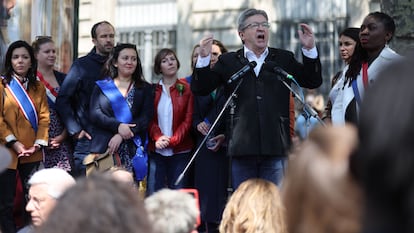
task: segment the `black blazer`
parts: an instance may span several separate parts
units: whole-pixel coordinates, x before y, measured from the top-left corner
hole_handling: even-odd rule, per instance
[[[53,72],[59,85],[63,85],[62,84],[66,76],[66,74],[58,71],[57,70],[53,70]]]
[[[115,117],[110,101],[103,93],[99,87],[95,84],[91,97],[89,107],[89,114],[92,126],[92,139],[90,145],[90,153],[104,153],[107,149],[109,140],[118,132],[118,127],[120,123]],[[133,117],[133,122],[137,126],[132,128],[132,132],[141,136],[141,141],[144,143],[149,123],[152,118],[154,110],[154,101],[153,88],[149,83],[144,83],[143,87],[136,88],[134,98],[133,105],[131,110]]]
[[[276,74],[271,69],[267,69],[262,65],[258,78],[252,69],[243,77],[242,82],[234,100],[236,106],[235,111],[233,125],[231,125],[227,122],[226,126],[231,127],[232,130],[228,138],[229,152],[232,156],[265,156],[282,157],[286,156],[291,143],[291,139],[289,133],[289,98],[290,90],[278,79]],[[236,72],[249,62],[244,56],[244,50],[242,49],[236,52],[232,52],[221,55],[218,61],[212,69],[208,67],[194,69],[193,78],[191,84],[192,91],[196,94],[201,95],[206,95],[219,86],[224,85],[225,89],[225,96],[229,96],[238,82],[234,82],[230,84],[226,84],[228,79]],[[311,88],[315,88],[320,86],[322,82],[321,71],[321,64],[319,58],[311,59],[303,56],[303,64],[299,63],[294,57],[292,52],[280,49],[269,48],[269,53],[265,60],[265,63],[270,61],[277,65],[292,75],[302,87]],[[227,121],[229,121],[229,114],[227,114]]]
[[[225,103],[226,100],[223,95],[223,91],[220,89],[218,89],[215,94],[215,96],[213,99],[213,95],[210,94],[205,96],[194,96],[193,122],[193,128],[196,133],[198,139],[201,140],[205,137],[197,129],[197,125],[202,122],[207,118],[211,125],[213,124]],[[225,133],[224,124],[224,116],[223,115],[215,128],[213,134],[215,135]]]

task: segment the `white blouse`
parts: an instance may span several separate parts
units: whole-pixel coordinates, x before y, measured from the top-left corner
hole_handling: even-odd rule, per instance
[[[173,107],[171,97],[168,91],[162,81],[161,79],[159,83],[162,87],[162,91],[158,105],[157,110],[158,124],[160,129],[163,134],[163,135],[170,136],[170,138],[173,134],[172,123],[173,125]],[[164,156],[171,156],[174,154],[172,148],[166,148],[164,149],[156,149],[156,152]]]

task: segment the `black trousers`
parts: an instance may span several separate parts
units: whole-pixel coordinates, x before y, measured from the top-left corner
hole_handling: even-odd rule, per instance
[[[22,183],[24,199],[22,212],[25,213],[23,217],[24,222],[27,223],[30,221],[30,217],[24,209],[27,202],[26,196],[28,195],[28,186],[27,182],[31,176],[39,167],[40,162],[31,163],[19,164],[17,168],[19,172],[20,180],[18,181],[16,179],[17,170],[12,169],[8,169],[0,174],[0,226],[3,233],[16,233],[16,227],[15,222],[13,216],[14,198],[16,194],[16,182],[21,182]]]

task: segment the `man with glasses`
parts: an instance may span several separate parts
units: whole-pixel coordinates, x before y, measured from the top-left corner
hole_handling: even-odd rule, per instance
[[[292,52],[281,49],[268,47],[270,25],[266,11],[254,9],[248,9],[242,12],[238,20],[238,33],[243,43],[243,48],[237,51],[223,54],[213,68],[208,67],[211,57],[212,35],[207,36],[200,41],[200,52],[194,72],[191,87],[194,93],[198,95],[205,95],[221,85],[226,85],[227,96],[231,95],[239,80],[227,84],[231,76],[251,62],[255,61],[257,65],[242,77],[242,82],[233,100],[235,106],[231,121],[230,114],[226,114],[229,122],[234,122],[226,125],[232,131],[227,135],[228,145],[228,155],[232,157],[232,184],[234,189],[245,180],[253,177],[266,179],[280,185],[283,177],[287,155],[291,142],[289,123],[290,119],[289,109],[290,91],[279,79],[278,75],[273,71],[276,66],[281,68],[293,76],[301,86],[308,88],[317,88],[322,84],[321,65],[315,45],[315,39],[311,28],[305,24],[300,24],[299,36],[303,47],[303,64],[299,63]]]
[[[82,164],[83,160],[89,153],[89,148],[91,137],[91,125],[89,117],[89,103],[91,94],[96,80],[101,79],[101,70],[114,45],[115,29],[108,21],[102,21],[97,23],[92,27],[91,34],[94,45],[93,49],[85,56],[74,61],[62,85],[56,100],[56,108],[60,116],[66,127],[68,134],[73,137],[75,144],[73,158],[74,165],[72,172],[75,177],[86,175],[85,165]]]
[[[47,219],[50,213],[56,204],[60,196],[69,188],[75,184],[75,179],[65,171],[61,169],[57,168],[47,168],[35,172],[28,182],[30,186],[27,205],[26,204],[26,209],[31,215],[32,223],[18,231],[18,233],[26,233],[35,232],[35,228],[41,226]]]

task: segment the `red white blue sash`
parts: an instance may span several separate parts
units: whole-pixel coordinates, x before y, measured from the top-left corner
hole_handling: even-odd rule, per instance
[[[362,73],[363,87],[365,90],[368,86],[368,63],[366,62],[365,61],[362,65]],[[360,95],[360,91],[358,88],[357,79],[355,79],[351,84],[353,89],[354,95],[358,105],[360,106],[362,101],[362,99]]]
[[[38,126],[38,117],[36,109],[32,100],[19,80],[13,76],[9,84],[6,85],[6,89],[8,89],[13,97],[20,108],[25,117],[30,123],[33,129],[37,132]]]
[[[48,101],[49,105],[54,105],[56,101],[56,96],[57,98],[58,94],[54,89],[44,78],[41,72],[40,73],[38,70],[37,75],[38,80],[42,82],[46,88],[46,94],[48,98]]]

